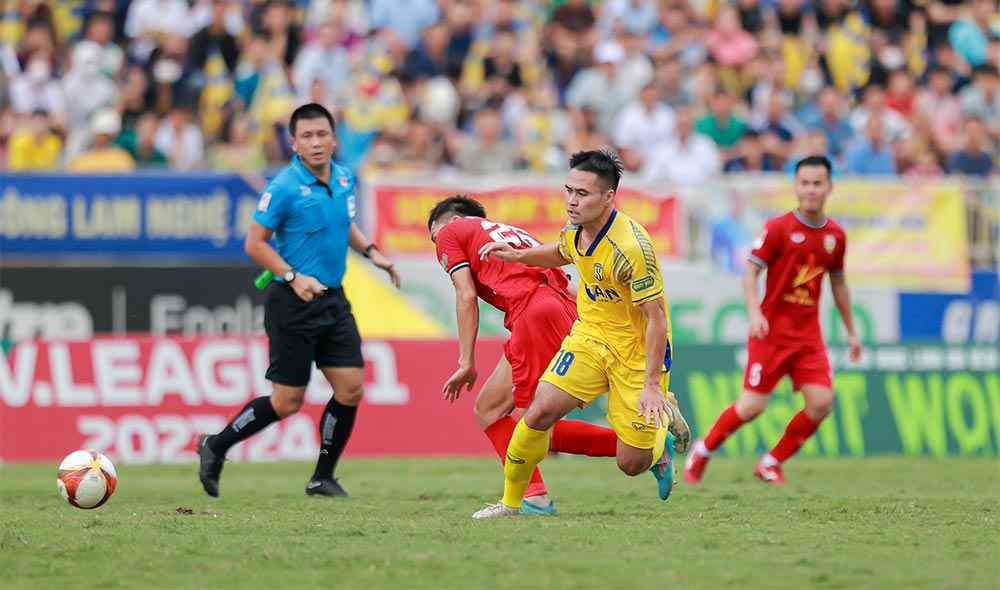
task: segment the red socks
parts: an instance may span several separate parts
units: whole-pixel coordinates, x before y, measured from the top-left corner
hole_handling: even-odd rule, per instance
[[[704,446],[709,451],[713,451],[723,444],[723,442],[745,422],[736,412],[736,406],[735,403],[725,409],[720,415],[711,428],[704,440]]]
[[[550,445],[551,451],[596,457],[612,457],[616,455],[617,437],[613,429],[580,420],[558,420],[553,429]]]
[[[487,427],[484,431],[494,447],[503,464],[506,460],[506,452],[518,421],[512,416],[506,416]],[[537,466],[533,472],[524,496],[525,498],[547,494],[542,476]]]
[[[820,424],[811,419],[804,410],[797,413],[790,421],[782,437],[770,452],[771,456],[780,463],[783,462],[798,451],[807,439],[815,433]]]

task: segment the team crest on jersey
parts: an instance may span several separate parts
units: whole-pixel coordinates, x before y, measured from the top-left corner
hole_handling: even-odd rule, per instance
[[[303,196],[307,196],[311,194],[311,188],[307,185],[301,185],[300,188],[301,193]]]
[[[823,240],[824,248],[828,254],[832,253],[836,246],[836,236],[829,234],[825,234]]]
[[[604,281],[603,270],[603,265],[600,263],[595,263],[594,268],[594,275],[597,281]]]
[[[447,270],[448,264],[448,255],[447,253],[443,253],[440,260],[440,263],[445,270]]]
[[[790,236],[791,241],[798,244],[802,243],[805,239],[805,235],[800,232],[793,232]]]
[[[338,180],[340,184],[343,188],[347,188],[348,184],[348,178],[345,176],[340,176],[339,175]]]
[[[261,196],[257,207],[258,211],[263,212],[267,212],[270,200],[272,196],[270,192],[264,192]]]

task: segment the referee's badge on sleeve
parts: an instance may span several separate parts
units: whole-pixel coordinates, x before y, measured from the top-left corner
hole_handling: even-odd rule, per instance
[[[261,196],[258,203],[257,209],[261,212],[266,212],[268,208],[271,197],[272,196],[270,192],[264,192]]]

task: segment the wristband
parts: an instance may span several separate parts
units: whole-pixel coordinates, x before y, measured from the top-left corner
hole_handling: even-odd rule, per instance
[[[373,242],[363,251],[363,255],[367,258],[370,258],[371,251],[374,250],[378,251],[378,248],[374,242]]]

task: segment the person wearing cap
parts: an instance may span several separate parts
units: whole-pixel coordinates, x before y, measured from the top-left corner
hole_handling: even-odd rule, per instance
[[[634,97],[629,90],[630,86],[622,83],[620,66],[627,56],[626,48],[616,40],[605,40],[596,44],[592,52],[593,66],[577,73],[566,92],[566,106],[572,109],[590,108],[598,114],[597,128],[606,134],[610,131],[615,115],[621,107]]]
[[[66,170],[70,172],[95,172],[108,173],[133,171],[136,166],[135,161],[127,151],[117,146],[114,142],[120,131],[121,123],[120,115],[113,109],[102,109],[94,114],[90,121],[90,129],[93,137],[91,147],[68,162]]]

